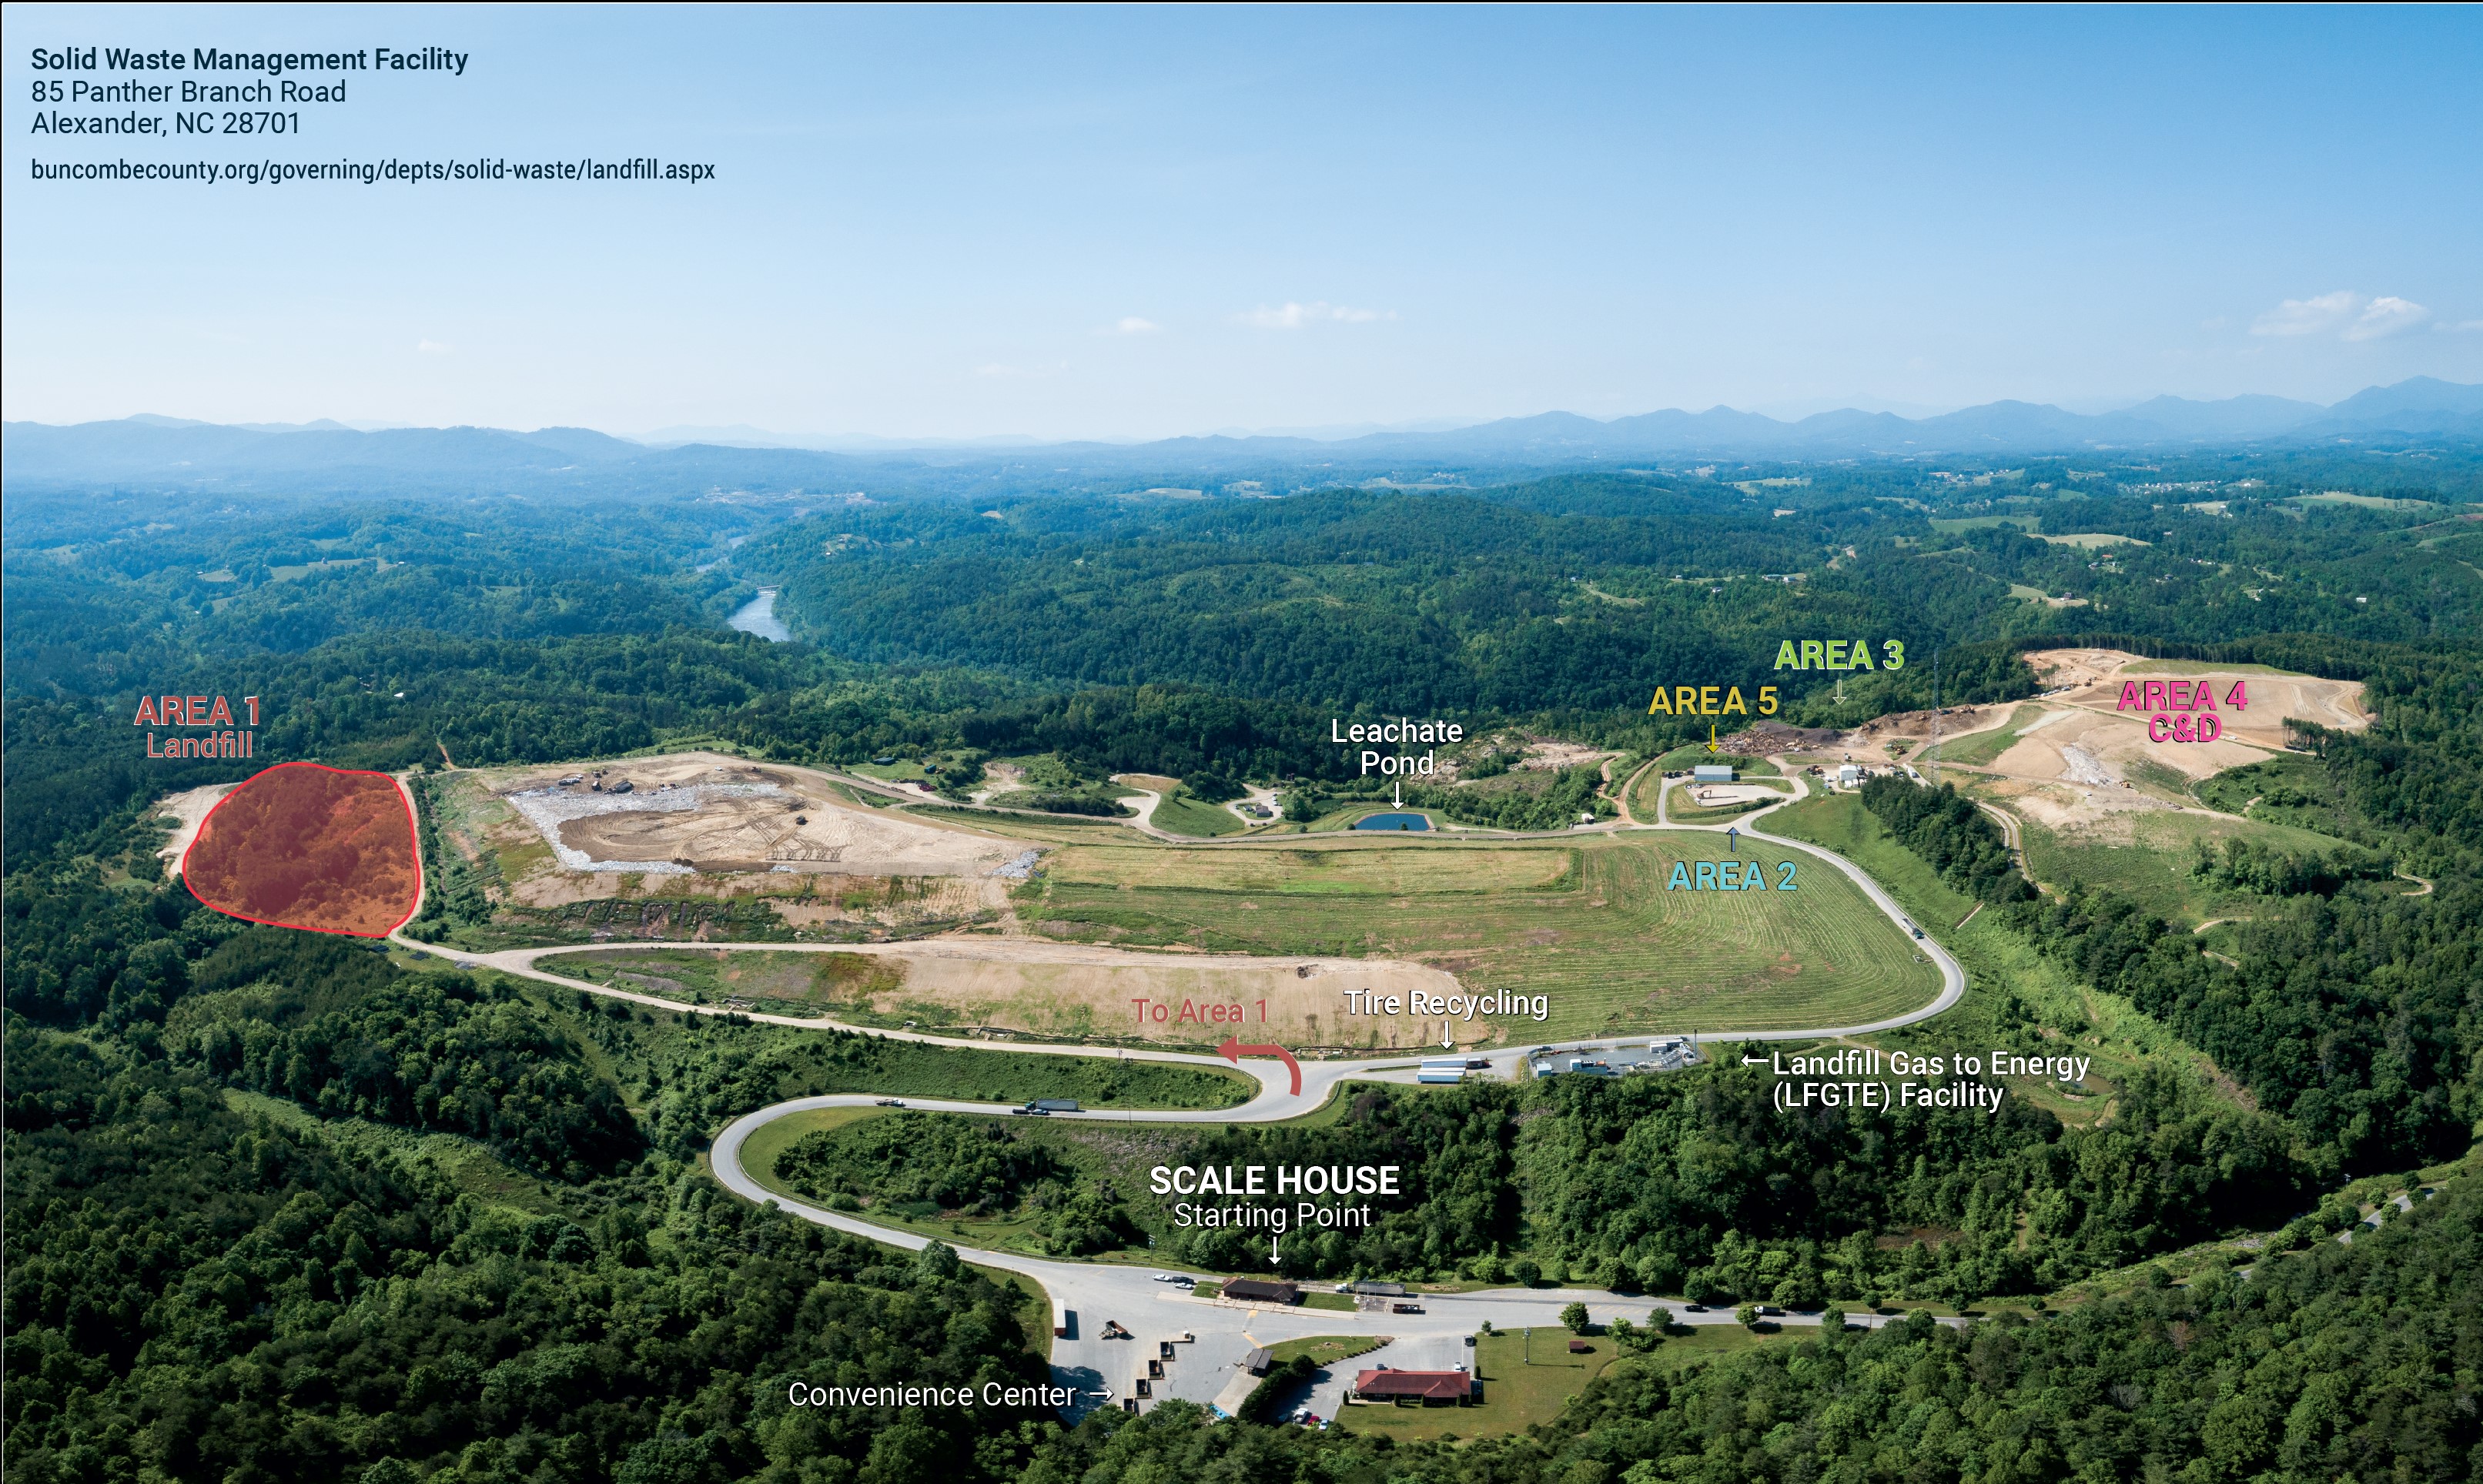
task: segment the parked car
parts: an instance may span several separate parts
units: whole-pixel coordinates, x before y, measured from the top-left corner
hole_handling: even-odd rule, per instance
[[[895,1098],[882,1098],[875,1100],[877,1106],[901,1107],[905,1106],[903,1100]]]

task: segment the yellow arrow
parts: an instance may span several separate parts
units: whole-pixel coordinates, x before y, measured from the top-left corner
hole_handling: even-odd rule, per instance
[[[1716,736],[1716,726],[1711,721],[1711,737],[1705,748],[1711,755],[1720,751]]]

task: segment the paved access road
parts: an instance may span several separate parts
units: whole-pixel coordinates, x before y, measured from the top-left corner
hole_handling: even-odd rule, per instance
[[[1620,1298],[1601,1290],[1504,1288],[1466,1293],[1411,1295],[1425,1312],[1419,1314],[1305,1308],[1249,1307],[1193,1298],[1185,1290],[1154,1280],[1159,1269],[1115,1263],[1051,1259],[959,1245],[956,1250],[968,1261],[1027,1276],[1049,1297],[1055,1324],[1072,1332],[1055,1342],[1052,1363],[1055,1382],[1080,1388],[1089,1407],[1106,1403],[1099,1391],[1126,1397],[1163,1339],[1175,1340],[1176,1359],[1155,1394],[1210,1403],[1222,1391],[1253,1346],[1315,1336],[1359,1335],[1391,1337],[1394,1343],[1333,1368],[1339,1373],[1381,1364],[1405,1368],[1432,1367],[1432,1358],[1454,1354],[1472,1364],[1463,1340],[1487,1322],[1497,1329],[1558,1328],[1564,1306],[1585,1301],[1595,1324],[1625,1316],[1642,1324],[1654,1304],[1666,1303],[1679,1323],[1731,1324],[1730,1312],[1692,1310],[1684,1299]],[[873,1105],[868,1095],[829,1095],[786,1101],[746,1115],[728,1126],[711,1146],[710,1162],[720,1183],[753,1203],[771,1204],[799,1218],[907,1250],[921,1250],[928,1239],[794,1199],[763,1187],[743,1166],[739,1153],[752,1132],[778,1118],[814,1109]],[[1310,1404],[1323,1416],[1333,1416],[1334,1399],[1350,1375],[1333,1375],[1315,1386]],[[907,1099],[907,1107],[991,1114],[993,1105]],[[1818,1316],[1788,1313],[1777,1321],[1791,1326],[1817,1325]],[[1102,1338],[1108,1320],[1131,1332],[1128,1339]],[[1885,1317],[1856,1313],[1849,1322],[1883,1325]],[[1151,1122],[1175,1115],[1140,1114]]]
[[[1317,1335],[1371,1334],[1394,1337],[1393,1344],[1337,1367],[1340,1372],[1383,1364],[1405,1368],[1430,1367],[1486,1322],[1500,1329],[1557,1326],[1563,1306],[1584,1301],[1596,1324],[1624,1316],[1642,1322],[1652,1303],[1667,1302],[1680,1323],[1731,1323],[1727,1313],[1693,1312],[1684,1300],[1620,1299],[1602,1291],[1510,1289],[1420,1296],[1421,1315],[1308,1309],[1253,1309],[1202,1300],[1152,1278],[1155,1270],[1108,1262],[1068,1261],[960,1247],[969,1261],[1023,1275],[1040,1285],[1069,1336],[1055,1341],[1054,1376],[1087,1392],[1090,1406],[1128,1394],[1161,1341],[1186,1335],[1155,1393],[1210,1402],[1234,1380],[1235,1368],[1253,1345]],[[920,1043],[1034,1055],[1124,1055],[1178,1063],[1223,1065],[1218,1057],[1171,1051],[1116,1051],[1028,1042],[975,1041],[679,1002],[563,976],[537,966],[539,958],[593,945],[573,945],[470,953],[419,941],[400,931],[391,941],[448,960],[676,1012],[744,1015],[751,1020],[798,1028],[852,1030]],[[1093,1110],[1059,1116],[1108,1122],[1212,1124],[1281,1121],[1316,1111],[1347,1080],[1413,1082],[1412,1054],[1401,1051],[1387,1058],[1304,1063],[1297,1093],[1281,1062],[1257,1058],[1241,1064],[1260,1084],[1256,1095],[1239,1107],[1216,1110]],[[709,1152],[714,1175],[727,1188],[755,1203],[768,1203],[805,1220],[913,1251],[927,1239],[783,1196],[762,1186],[740,1163],[740,1149],[753,1131],[779,1118],[815,1109],[874,1104],[870,1094],[800,1098],[752,1111],[727,1126]],[[1866,1024],[1731,1034],[1728,1041],[1814,1040],[1894,1029],[1938,1015],[1961,999],[1966,981],[1955,959],[1927,937],[1918,943],[1943,976],[1940,994],[1917,1011]],[[1767,835],[1769,841],[1817,857],[1842,871],[1905,932],[1913,926],[1886,892],[1860,867],[1817,845]],[[628,948],[747,949],[776,952],[869,952],[873,944],[631,941]],[[1536,1052],[1592,1047],[1596,1043],[1571,1041],[1493,1049],[1488,1073],[1516,1077]],[[1794,773],[1794,795],[1724,824],[1663,826],[1673,830],[1750,833],[1765,815],[1808,796],[1807,782]],[[909,1108],[989,1116],[1006,1114],[1008,1105],[962,1100],[907,1099]],[[1346,1377],[1331,1375],[1315,1388],[1311,1405],[1328,1416]],[[1023,951],[1049,956],[1094,950],[1028,941]],[[1131,1331],[1132,1339],[1102,1338],[1108,1319]],[[1816,1317],[1789,1313],[1781,1323],[1816,1324]]]

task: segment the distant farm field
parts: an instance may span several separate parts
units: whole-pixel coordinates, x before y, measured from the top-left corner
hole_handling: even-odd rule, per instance
[[[1770,841],[1745,838],[1734,856],[1720,835],[1634,832],[1532,844],[1465,845],[1452,841],[1254,850],[1081,847],[1061,850],[1015,902],[1020,916],[1045,935],[1093,942],[1183,945],[1214,952],[1391,958],[1453,973],[1465,991],[1545,996],[1551,1019],[1497,1020],[1523,1039],[1628,1032],[1792,1028],[1875,1019],[1921,1006],[1936,993],[1937,973],[1845,877],[1815,857]],[[1676,863],[1755,861],[1772,889],[1792,864],[1794,891],[1667,889]]]

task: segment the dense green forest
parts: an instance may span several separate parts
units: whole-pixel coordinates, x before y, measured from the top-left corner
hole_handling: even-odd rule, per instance
[[[2331,1242],[2183,1285],[2157,1284],[2069,1312],[2007,1316],[1963,1332],[1936,1323],[1928,1311],[1869,1334],[1840,1331],[1673,1370],[1656,1360],[1614,1363],[1550,1423],[1519,1436],[1405,1444],[1384,1435],[1209,1425],[1198,1408],[1167,1403],[1140,1419],[1098,1418],[1039,1447],[1022,1477],[1029,1484],[1131,1484],[1170,1477],[1231,1478],[1287,1484],[1384,1480],[1422,1484],[1740,1484],[1818,1481],[2269,1480],[2279,1483],[2468,1479],[2483,1434],[2471,1401],[2483,1338],[2475,1320],[2483,1278],[2483,1190],[2470,1179],[2346,1247]]]
[[[2099,1127],[2072,1129],[2022,1099],[2000,1109],[1776,1110],[1772,1076],[1722,1057],[1722,1067],[1665,1077],[1360,1091],[1338,1120],[1309,1127],[1242,1126],[1183,1141],[1168,1161],[1199,1167],[1397,1165],[1403,1193],[1375,1202],[1369,1228],[1303,1231],[1280,1244],[1280,1269],[1290,1277],[1584,1284],[1625,1292],[1683,1293],[1699,1302],[1814,1306],[1830,1299],[1971,1304],[1984,1296],[2039,1294],[2212,1237],[2279,1228],[2317,1205],[2315,1184],[2283,1120],[2218,1105],[2174,1072],[2151,1073],[2124,1092],[2117,1117]],[[820,1195],[888,1193],[977,1216],[1010,1209],[1018,1187],[1087,1194],[1128,1244],[1215,1270],[1265,1266],[1264,1235],[1247,1230],[1182,1226],[1171,1199],[1147,1194],[1138,1174],[1111,1166],[1109,1134],[1071,1129],[1074,1160],[975,1119],[908,1115],[806,1135],[779,1164],[779,1175]],[[1896,1231],[1937,1233],[1932,1240],[1880,1241]]]
[[[2451,1478],[2476,1467],[2477,1181],[2468,1178],[2344,1246],[2336,1182],[2456,1158],[2483,1120],[2483,634],[2472,459],[2304,452],[1928,466],[1910,463],[1618,471],[1437,492],[1322,489],[1278,499],[890,490],[866,497],[636,491],[625,507],[488,495],[203,502],[176,517],[123,490],[13,500],[6,567],[7,1474],[15,1479],[717,1480],[1394,1480]],[[1372,1228],[1287,1245],[1289,1271],[1583,1284],[1779,1303],[1947,1303],[2047,1292],[2214,1235],[2272,1233],[2256,1267],[1958,1331],[1920,1320],[1691,1365],[1615,1365],[1547,1430],[1446,1446],[1206,1421],[1178,1403],[1133,1420],[787,1410],[782,1380],[1040,1378],[1024,1335],[1039,1305],[934,1253],[906,1259],[733,1202],[696,1165],[708,1137],[737,1112],[806,1092],[933,1089],[950,1073],[891,1044],[620,1007],[217,917],[162,878],[152,800],[292,757],[389,769],[572,758],[708,742],[800,761],[933,758],[953,789],[982,758],[1055,755],[1067,776],[1169,773],[1204,798],[1281,780],[1307,805],[1349,791],[1329,719],[1428,714],[1653,755],[1706,734],[1706,720],[1646,714],[1657,684],[1777,685],[1784,722],[1839,726],[1929,703],[2029,695],[2020,650],[2072,639],[2364,680],[2376,724],[2203,784],[2202,798],[2347,842],[2296,856],[2229,846],[2196,868],[2254,904],[2218,951],[2104,885],[2026,882],[1967,800],[1889,781],[1865,795],[1893,836],[2086,990],[2134,1004],[2232,1080],[2230,1097],[2167,1068],[2123,1086],[2109,1120],[2073,1128],[2013,1098],[2003,1115],[1776,1113],[1758,1072],[1362,1095],[1326,1126],[1198,1130],[1188,1158],[1401,1162],[1420,1176]],[[803,1145],[812,1188],[1038,1214],[1047,1251],[1094,1254],[1167,1231],[1137,1183],[909,1127],[904,1140]],[[261,695],[269,711],[249,762],[148,759],[140,696]],[[1409,790],[1454,817],[1524,825],[1598,807],[1588,769],[1523,790]],[[1781,642],[1899,639],[1903,669],[1775,671]],[[722,621],[765,583],[798,640],[772,646]],[[1164,1260],[1246,1268],[1260,1259],[1193,1232]],[[989,1052],[971,1077],[985,1096],[1051,1095]],[[1114,1096],[1212,1105],[1222,1087],[1114,1087]],[[2005,987],[1952,1013],[2015,1029]]]

